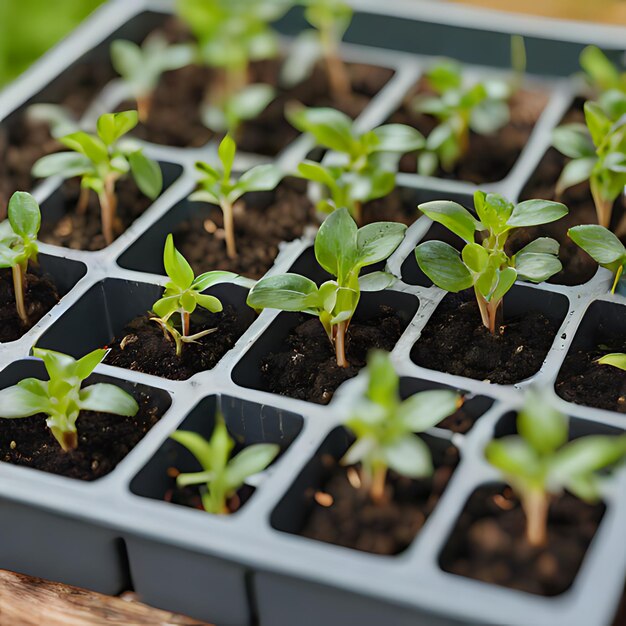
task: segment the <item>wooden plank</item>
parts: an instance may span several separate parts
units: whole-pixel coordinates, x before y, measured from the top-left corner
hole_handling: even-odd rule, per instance
[[[193,619],[150,607],[135,600],[133,594],[124,594],[124,597],[111,597],[82,589],[6,571],[0,569],[0,626],[108,626],[112,625],[125,626],[212,626]]]

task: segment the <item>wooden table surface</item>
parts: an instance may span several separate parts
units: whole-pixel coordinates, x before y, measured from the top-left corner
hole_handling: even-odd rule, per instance
[[[126,594],[122,597],[111,597],[96,593],[11,572],[0,570],[0,626],[191,626],[212,626],[197,620],[150,607],[135,600],[133,594]]]

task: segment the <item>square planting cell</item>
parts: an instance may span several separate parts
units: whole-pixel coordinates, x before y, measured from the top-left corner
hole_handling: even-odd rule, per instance
[[[176,357],[174,343],[166,338],[156,323],[149,320],[148,311],[161,296],[163,289],[157,285],[112,278],[107,278],[94,286],[40,338],[38,346],[80,356],[98,347],[111,346],[106,363],[173,379],[186,379],[200,371],[213,368],[245,331],[255,318],[255,312],[245,305],[247,290],[238,286],[226,284],[217,285],[206,291],[223,302],[223,312],[214,314],[198,309],[191,317],[191,332],[198,332],[205,328],[219,328],[216,332],[200,339],[198,343],[184,345],[181,357]]]
[[[183,612],[211,622],[241,626],[249,624],[247,568],[199,551],[193,551],[134,535],[126,537],[133,584],[143,601],[175,611]],[[233,454],[249,445],[260,443],[276,443],[283,453],[299,434],[303,423],[301,415],[229,396],[210,396],[201,401],[182,422],[178,429],[196,432],[209,439],[215,424],[215,413],[218,406],[222,412],[229,432],[236,443]],[[168,439],[131,482],[131,491],[138,496],[163,501],[163,506],[176,507],[185,515],[184,505],[194,507],[198,505],[198,489],[176,490],[172,469],[187,472],[201,469],[194,457],[178,443]],[[253,495],[254,487],[247,485],[240,490],[236,499],[241,507]],[[215,516],[203,511],[192,511],[191,514],[207,516],[207,520]],[[228,523],[229,517],[222,517],[220,521]],[[264,489],[262,481],[259,488]]]

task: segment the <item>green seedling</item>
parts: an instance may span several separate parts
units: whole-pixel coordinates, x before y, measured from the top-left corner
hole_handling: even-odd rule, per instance
[[[440,241],[428,241],[417,246],[415,253],[420,269],[439,287],[450,292],[457,292],[473,287],[484,325],[493,334],[499,332],[503,317],[503,298],[518,278],[536,283],[547,280],[562,269],[558,256],[559,245],[557,241],[544,237],[536,239],[511,257],[505,250],[505,245],[509,237],[516,229],[540,225],[555,221],[567,214],[568,210],[563,204],[542,200],[528,200],[515,205],[498,194],[477,191],[474,195],[474,204],[479,220],[458,203],[450,201],[434,201],[419,205],[419,209],[432,220],[441,224],[466,242],[461,252],[450,245]]]
[[[127,111],[118,113],[108,113],[100,116],[97,123],[97,134],[91,134],[79,131],[57,138],[63,145],[70,148],[71,152],[61,152],[45,156],[37,161],[31,171],[34,176],[40,178],[59,176],[67,178],[81,177],[81,193],[77,209],[78,213],[85,213],[91,189],[97,194],[101,210],[102,230],[107,245],[113,242],[116,224],[117,197],[115,187],[118,180],[130,173],[141,192],[153,200],[161,193],[163,183],[161,170],[158,163],[145,156],[141,148],[131,141],[121,139],[138,124],[138,115],[136,111]]]
[[[352,20],[353,11],[349,4],[340,0],[299,0],[299,4],[305,7],[304,16],[313,29],[305,30],[298,36],[282,69],[283,83],[290,87],[301,82],[310,76],[316,64],[320,59],[324,59],[331,90],[336,98],[344,98],[351,93],[351,81],[345,65],[341,58],[339,49],[342,39]]]
[[[298,166],[298,176],[326,187],[327,196],[317,203],[317,210],[328,213],[345,206],[359,225],[362,221],[362,206],[365,202],[386,196],[394,189],[399,158],[402,154],[418,150],[424,146],[424,139],[418,131],[408,126],[399,124],[387,124],[366,132],[359,132],[350,118],[342,112],[329,108],[306,108],[301,105],[294,104],[287,109],[287,116],[292,125],[302,132],[310,133],[318,145],[333,152],[332,165],[322,165],[313,161],[305,161]]]
[[[37,237],[41,222],[41,216],[39,206],[33,197],[25,192],[15,192],[10,199],[8,207],[8,219],[0,223],[0,268],[11,268],[17,314],[25,325],[29,320],[25,300],[27,273],[29,263],[37,263],[38,248]]]
[[[182,44],[171,45],[161,33],[152,33],[141,46],[131,41],[122,39],[113,41],[110,49],[111,61],[114,68],[124,81],[137,103],[138,116],[141,122],[145,122],[149,117],[154,92],[163,73],[167,71],[178,69],[190,64],[194,59],[194,51],[190,45]]]
[[[445,418],[455,413],[464,401],[459,394],[448,390],[431,390],[418,393],[403,401],[399,394],[399,379],[387,353],[373,350],[368,356],[367,372],[368,386],[364,396],[360,398],[345,424],[356,438],[340,462],[349,466],[360,463],[360,482],[362,487],[369,491],[372,501],[379,503],[385,501],[385,486],[388,469],[392,469],[400,475],[415,479],[432,476],[433,466],[430,450],[427,445],[417,434],[435,426]]]
[[[587,46],[580,55],[580,64],[584,71],[588,81],[596,93],[598,103],[613,122],[626,113],[626,73],[613,64],[601,50],[595,46]]]
[[[581,225],[568,229],[568,236],[600,265],[613,273],[615,278],[610,293],[614,293],[623,274],[626,261],[626,248],[615,234],[600,225]]]
[[[219,205],[223,213],[225,237],[228,257],[234,259],[237,255],[234,219],[234,206],[245,193],[256,191],[266,191],[273,190],[283,177],[279,168],[270,164],[259,165],[252,168],[236,179],[232,175],[233,166],[236,152],[236,144],[230,135],[226,135],[219,145],[218,152],[221,168],[210,165],[204,162],[196,162],[196,168],[201,174],[196,191],[191,194],[189,198],[194,201],[206,202]]]
[[[462,157],[467,155],[469,148],[470,130],[476,133],[485,135],[493,133],[508,123],[510,115],[508,101],[512,94],[511,84],[503,80],[487,80],[464,87],[461,65],[451,60],[444,60],[429,70],[426,75],[428,85],[434,94],[417,95],[413,102],[414,111],[434,116],[440,124],[434,128],[426,139],[425,150],[418,156],[418,173],[428,176],[435,174],[439,165],[447,172],[451,172]]]
[[[547,519],[551,499],[566,490],[586,502],[593,503],[600,499],[602,492],[602,479],[598,472],[615,465],[626,457],[626,435],[614,436],[587,436],[568,442],[568,418],[551,407],[545,397],[537,394],[531,394],[517,417],[517,429],[519,434],[494,440],[487,445],[485,452],[488,462],[500,471],[520,499],[526,518],[526,535],[528,543],[533,546],[544,546],[547,542]]]
[[[275,91],[269,84],[249,84],[249,68],[251,62],[276,57],[279,52],[278,38],[270,23],[279,18],[290,8],[291,0],[177,0],[176,6],[179,17],[189,26],[197,41],[197,57],[199,62],[217,70],[219,77],[208,92],[202,115],[204,124],[213,131],[235,134],[243,121],[252,119],[265,109],[275,96]]]
[[[396,280],[393,276],[384,272],[375,272],[359,277],[360,271],[365,267],[384,260],[396,249],[403,239],[406,226],[392,222],[379,222],[370,224],[359,229],[344,207],[332,213],[322,224],[315,239],[315,255],[320,266],[334,277],[319,287],[310,279],[300,275],[290,273],[263,278],[255,284],[248,295],[247,304],[255,309],[271,308],[286,311],[296,311],[318,316],[334,349],[338,367],[348,367],[345,351],[346,332],[358,305],[361,291],[379,291],[391,285]]]
[[[166,241],[163,258],[165,270],[170,280],[166,283],[163,295],[152,307],[154,315],[150,319],[159,325],[164,332],[165,336],[174,341],[176,349],[176,355],[180,357],[185,343],[193,343],[217,330],[217,328],[209,329],[190,335],[191,314],[199,307],[213,313],[222,312],[223,306],[219,299],[214,296],[201,293],[210,287],[220,283],[231,282],[238,277],[235,273],[223,271],[213,271],[204,273],[196,277],[192,268],[182,254],[175,248],[172,234],[168,234]],[[175,327],[172,318],[176,315],[180,316],[180,331]]]
[[[202,468],[200,472],[178,474],[176,481],[179,488],[201,485],[201,498],[205,511],[215,514],[229,514],[228,502],[244,484],[249,477],[262,471],[275,459],[280,450],[279,445],[266,443],[249,445],[231,458],[231,453],[235,444],[229,434],[221,414],[217,413],[215,426],[210,441],[192,431],[179,430],[170,435],[172,439],[183,446],[195,457]]]
[[[114,384],[98,383],[81,389],[81,384],[105,358],[108,350],[98,349],[77,360],[68,355],[48,350],[33,348],[33,355],[43,360],[50,381],[44,381],[34,378],[28,378],[21,381],[14,386],[0,390],[0,418],[23,418],[42,413],[47,416],[46,423],[52,434],[65,452],[75,449],[79,443],[76,423],[81,411],[92,411],[114,414],[127,417],[136,415],[140,407],[132,396]]]
[[[626,118],[613,123],[598,103],[587,101],[584,106],[586,124],[565,124],[553,130],[552,145],[570,160],[563,169],[556,185],[557,198],[567,189],[577,184],[588,181],[595,206],[599,224],[607,228],[611,225],[613,202],[622,193],[626,184]]]

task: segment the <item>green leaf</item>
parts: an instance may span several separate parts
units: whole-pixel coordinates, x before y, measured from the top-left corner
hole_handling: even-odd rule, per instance
[[[264,191],[273,190],[281,180],[283,176],[282,172],[279,167],[271,164],[262,164],[254,167],[244,173],[237,182],[235,187],[239,195],[253,191]]]
[[[247,478],[266,469],[269,464],[275,459],[280,450],[279,445],[268,443],[250,445],[233,457],[227,466],[226,473],[226,482],[229,489],[237,489],[242,486]]]
[[[528,253],[538,253],[558,255],[560,246],[557,240],[547,237],[540,237],[528,244],[518,251],[517,256]]]
[[[555,128],[552,132],[552,145],[560,152],[564,155],[573,159],[595,156],[595,147],[585,124],[567,124]]]
[[[403,240],[406,232],[406,225],[394,222],[375,222],[362,227],[357,232],[357,263],[362,267],[374,264],[388,258],[397,248]]]
[[[31,171],[32,175],[37,178],[46,178],[59,175],[65,178],[71,178],[75,176],[81,176],[89,172],[93,171],[93,165],[91,160],[83,154],[78,154],[74,152],[61,152],[48,155],[41,158],[35,163]]]
[[[481,245],[476,243],[470,243],[465,246],[462,251],[462,259],[466,266],[473,272],[480,273],[486,269],[489,261],[489,254],[485,248]]]
[[[583,69],[590,77],[595,84],[603,91],[604,91],[620,83],[620,75],[618,70],[600,49],[595,46],[588,46],[581,52],[580,59],[580,64]]]
[[[24,388],[21,384],[0,390],[0,418],[20,418],[32,416],[38,413],[47,411],[50,407],[49,399]],[[26,379],[23,383],[30,379]]]
[[[372,152],[381,152],[404,153],[414,152],[423,148],[425,144],[425,140],[422,134],[414,128],[403,124],[388,124],[376,128],[372,131],[379,141],[372,150]]]
[[[470,127],[474,132],[485,135],[492,134],[507,124],[510,118],[509,107],[508,103],[504,101],[487,99],[480,103],[472,109],[469,123]]]
[[[96,349],[76,361],[74,373],[81,381],[86,379],[102,361],[103,361],[107,354],[107,349]]]
[[[318,144],[326,148],[350,154],[354,143],[352,121],[348,116],[341,112],[331,108],[307,108],[300,105],[291,105],[286,108],[286,117],[293,126],[302,132],[308,132],[313,136]]]
[[[551,254],[527,252],[520,252],[515,257],[515,269],[520,278],[532,282],[539,283],[547,280],[562,270],[562,265],[558,257]]]
[[[58,139],[62,144],[71,149],[84,155],[88,158],[95,164],[100,164],[108,161],[109,157],[107,148],[103,142],[97,137],[88,134],[82,131],[79,131],[65,136]]]
[[[195,278],[191,286],[196,291],[201,292],[216,284],[233,282],[238,276],[236,273],[226,271],[214,270],[202,274]]]
[[[497,272],[497,282],[495,288],[488,298],[488,301],[497,301],[505,296],[514,284],[517,278],[517,271],[511,267],[507,267]]]
[[[166,241],[163,259],[165,269],[168,276],[181,290],[185,290],[189,288],[193,282],[194,278],[194,273],[192,268],[180,252],[175,248],[172,234],[168,234]]]
[[[206,439],[197,433],[191,431],[181,430],[177,430],[170,435],[170,438],[186,448],[196,459],[203,469],[208,472],[212,470],[212,462],[213,454],[212,447]]]
[[[540,470],[540,462],[538,456],[530,445],[518,436],[510,436],[491,441],[487,446],[485,450],[485,456],[488,462],[501,471],[507,476],[518,478],[532,476],[538,474]]]
[[[517,423],[518,433],[540,454],[549,454],[561,447],[568,440],[568,418],[551,406],[547,397],[541,394],[533,393],[528,396],[523,408],[518,414]]]
[[[272,308],[288,311],[302,311],[317,315],[318,304],[317,300],[318,290],[317,285],[311,280],[300,275],[287,273],[287,274],[266,277],[257,282],[248,294],[247,305],[255,309]]]
[[[515,206],[511,215],[507,221],[507,225],[513,228],[533,226],[545,224],[556,221],[564,216],[568,213],[568,208],[561,203],[545,200],[533,199],[524,201],[519,203]]]
[[[233,96],[227,105],[227,117],[232,115],[238,121],[250,120],[256,118],[272,101],[276,95],[276,91],[272,86],[265,84],[250,84]],[[232,127],[228,130],[234,130]]]
[[[612,124],[611,120],[606,115],[598,103],[590,101],[586,101],[584,105],[585,120],[595,146],[601,146],[606,136],[610,131]]]
[[[455,391],[443,390],[431,390],[420,392],[410,397],[401,404],[398,410],[398,418],[409,428],[414,432],[422,432],[437,425],[443,420],[457,411],[462,403],[461,397]]]
[[[458,292],[471,287],[474,283],[472,275],[462,261],[459,251],[448,244],[438,241],[426,241],[415,248],[415,255],[420,268],[432,281],[437,286],[447,291]]]
[[[159,318],[166,318],[166,317],[179,309],[180,295],[178,293],[172,296],[168,296],[158,299],[152,306],[152,310]]]
[[[297,170],[301,177],[312,182],[315,182],[324,185],[332,190],[336,185],[336,181],[329,169],[316,162],[305,160],[298,165]]]
[[[600,364],[612,366],[622,370],[626,371],[626,354],[620,353],[608,353],[596,361]]]
[[[62,378],[68,372],[73,370],[76,362],[75,359],[68,355],[55,351],[34,347],[32,351],[34,356],[43,360],[46,369],[51,379],[58,378]]]
[[[356,224],[346,208],[340,208],[329,215],[320,226],[314,243],[315,255],[318,262],[327,272],[338,278],[341,284],[353,269],[360,258],[357,243],[358,230]]]
[[[18,191],[11,196],[8,207],[8,218],[12,228],[15,233],[26,239],[36,239],[41,223],[41,215],[39,206],[33,196],[28,193]]]
[[[196,303],[201,307],[213,313],[219,312],[223,310],[223,306],[220,300],[216,297],[211,295],[203,294],[196,294],[195,299]]]
[[[480,227],[478,222],[471,213],[458,203],[450,201],[432,201],[418,205],[418,209],[433,221],[440,223],[462,239],[467,242],[474,242],[475,231]]]
[[[131,41],[120,39],[112,42],[110,49],[111,62],[116,72],[127,80],[131,80],[140,73],[144,66],[144,61],[141,49],[138,45]]]
[[[461,65],[457,62],[451,59],[447,59],[441,61],[429,70],[426,75],[430,86],[437,92],[441,94],[451,90],[459,89],[462,85],[462,72]]]
[[[234,139],[227,133],[220,143],[218,149],[218,156],[223,167],[224,171],[224,180],[228,180],[231,174],[237,148]]]
[[[219,412],[216,416],[216,423],[211,438],[210,443],[212,451],[211,465],[211,469],[217,472],[221,472],[227,465],[230,454],[234,446],[234,441],[229,434],[222,415]]]
[[[589,180],[598,161],[596,156],[573,159],[565,165],[557,182],[555,190],[557,194],[561,194],[567,189],[582,182]]]
[[[367,361],[368,383],[367,397],[373,402],[384,407],[393,407],[398,400],[399,380],[388,353],[381,350],[373,350],[368,354]]]
[[[406,435],[385,446],[383,450],[385,460],[389,467],[401,475],[416,479],[432,475],[433,469],[432,460],[430,450],[424,441],[419,437],[415,435]]]
[[[626,259],[626,248],[613,232],[603,227],[598,225],[581,225],[568,229],[568,236],[597,262],[601,265],[606,266]]]
[[[141,150],[130,153],[129,162],[133,177],[139,188],[149,199],[155,200],[161,192],[163,187],[163,181],[161,168],[157,162],[145,156]]]
[[[358,284],[359,282],[359,289],[363,292],[374,292],[383,290],[393,285],[397,280],[394,275],[386,272],[379,271],[375,272],[372,272],[363,276],[359,277]]]
[[[79,395],[80,407],[83,410],[88,410],[130,417],[136,415],[139,409],[138,404],[132,396],[114,384],[98,383],[81,390]]]

